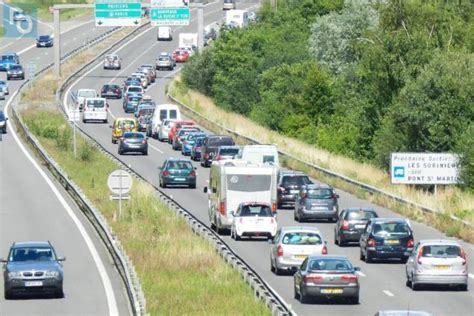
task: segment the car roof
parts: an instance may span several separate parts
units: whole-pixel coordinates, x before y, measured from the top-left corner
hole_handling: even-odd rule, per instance
[[[439,239],[427,239],[425,240],[421,240],[418,242],[422,245],[455,245],[460,246],[459,242],[455,240]]]
[[[280,176],[307,176],[307,174],[301,171],[295,171],[290,170],[286,171],[282,171],[280,172]]]
[[[314,183],[312,184],[307,184],[306,187],[308,189],[317,189],[321,188],[328,189],[334,189],[334,188],[326,184],[318,183]]]
[[[52,246],[49,241],[29,241],[27,242],[16,242],[11,246],[15,248],[26,247],[39,247]]]
[[[391,221],[400,222],[404,222],[408,223],[408,220],[404,218],[386,218],[380,217],[378,218],[372,218],[371,221],[379,223],[382,222],[387,222]]]
[[[307,258],[310,260],[317,259],[344,259],[350,261],[348,257],[344,255],[311,255]]]
[[[432,314],[428,312],[422,311],[402,310],[389,310],[385,311],[380,311],[379,310],[378,315],[383,316],[431,316]]]
[[[182,158],[170,157],[165,160],[167,161],[182,161],[191,162],[190,159]]]
[[[348,211],[346,212],[357,211],[363,211],[374,212],[374,213],[376,212],[374,208],[362,207],[348,207],[350,208],[345,208],[341,211]]]
[[[285,226],[280,228],[282,233],[284,232],[301,231],[316,232],[320,234],[321,234],[321,232],[317,227],[305,226]]]

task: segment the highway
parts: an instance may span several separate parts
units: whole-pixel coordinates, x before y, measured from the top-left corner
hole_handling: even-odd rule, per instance
[[[67,258],[64,264],[65,277],[64,282],[65,297],[61,299],[52,299],[44,296],[22,297],[12,300],[4,300],[3,285],[3,272],[1,277],[0,302],[0,315],[129,315],[131,312],[123,283],[106,248],[92,226],[62,188],[34,156],[27,146],[23,145],[9,124],[9,129],[0,144],[0,257],[6,258],[11,244],[16,241],[50,240],[58,254]],[[20,61],[24,66],[30,62],[35,65],[32,69],[37,71],[53,61],[53,48],[34,48],[35,39],[2,38],[0,44],[0,53],[13,52],[20,54]],[[64,23],[62,49],[63,55],[79,46],[85,41],[107,31],[107,28],[96,29],[90,16]],[[0,110],[10,106],[9,100],[23,81],[8,81],[10,92],[5,101],[0,101]],[[40,32],[53,32],[47,25],[40,23]],[[1,72],[0,79],[6,79],[6,74]]]
[[[325,222],[304,224],[319,227],[328,243],[329,254],[346,254],[355,266],[361,267],[360,279],[361,287],[360,305],[339,304],[335,302],[303,305],[293,298],[293,276],[277,276],[270,272],[269,247],[266,241],[234,241],[228,236],[224,236],[225,241],[276,290],[298,315],[373,315],[376,311],[386,309],[402,309],[423,310],[431,312],[435,315],[473,315],[474,307],[474,283],[472,271],[469,280],[470,291],[466,292],[435,289],[414,292],[405,285],[405,266],[399,263],[387,262],[367,264],[359,260],[359,250],[357,246],[340,248],[334,245],[333,238],[334,224]],[[171,52],[177,47],[178,32],[195,32],[197,25],[193,14],[193,21],[190,26],[175,28],[173,42],[156,42],[156,29],[151,29],[140,34],[133,41],[116,51],[122,58],[122,70],[118,71],[103,70],[100,63],[75,82],[69,91],[75,91],[80,88],[94,88],[99,91],[103,84],[110,83],[122,84],[125,78],[142,64],[154,62],[157,55],[162,51]],[[81,123],[80,126],[90,135],[121,160],[158,187],[158,173],[157,169],[168,156],[181,156],[180,152],[173,151],[169,145],[153,139],[149,140],[149,156],[126,155],[121,157],[117,153],[117,145],[111,144],[111,130],[108,124]],[[196,190],[171,188],[163,190],[202,221],[209,224],[207,213],[207,195],[202,192],[207,183],[210,170],[202,168],[198,162],[192,162],[198,169],[198,181]],[[401,217],[393,211],[370,203],[338,189],[340,209],[347,207],[374,207],[381,217]],[[172,71],[158,71],[157,81],[145,93],[151,95],[157,103],[169,103],[165,95],[165,86],[177,72],[179,68]],[[426,225],[412,221],[415,239],[447,238],[444,234]],[[204,10],[206,25],[223,17],[221,2],[208,4]],[[295,225],[292,209],[279,210],[278,219],[280,226]],[[109,100],[111,118],[131,116],[122,111],[122,100]],[[467,252],[469,265],[474,268],[474,248],[472,244],[462,243]],[[72,101],[66,95],[65,100],[72,107]],[[246,3],[245,7],[252,6]]]

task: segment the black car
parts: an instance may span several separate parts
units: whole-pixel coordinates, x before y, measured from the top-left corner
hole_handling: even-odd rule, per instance
[[[378,216],[374,209],[364,208],[346,208],[341,211],[337,220],[334,230],[334,240],[336,245],[343,246],[349,242],[359,242],[361,236],[363,232],[368,221],[373,218],[377,218]]]
[[[119,140],[118,153],[121,155],[125,153],[134,152],[138,152],[144,155],[148,155],[148,144],[147,137],[143,133],[135,132],[126,132]]]
[[[19,79],[24,80],[25,78],[25,74],[22,66],[18,64],[14,65],[11,65],[7,70],[7,80],[15,79]]]
[[[101,97],[104,98],[114,98],[118,99],[122,98],[122,90],[120,86],[116,84],[106,84],[102,87],[101,92]]]
[[[48,293],[60,298],[63,298],[63,280],[64,276],[63,269],[61,262],[66,260],[64,257],[58,257],[51,243],[47,242],[15,242],[11,247],[7,259],[0,259],[4,264],[4,293],[5,299],[11,299],[16,294],[37,294]]]
[[[8,119],[5,115],[3,111],[0,111],[0,129],[2,134],[6,134],[7,132],[7,123]]]
[[[231,136],[223,135],[210,135],[204,139],[203,144],[201,148],[201,165],[205,167],[209,167],[217,153],[218,147],[221,146],[234,146],[235,144]]]
[[[42,35],[38,37],[37,40],[36,46],[39,47],[52,47],[53,45],[53,38],[49,35]]]
[[[302,172],[288,171],[284,171],[279,173],[278,179],[277,192],[277,198],[278,208],[282,208],[284,206],[289,206],[293,207],[295,203],[297,197],[303,185],[312,184],[312,182],[306,174]]]
[[[409,223],[406,219],[400,218],[373,218],[368,221],[360,239],[360,259],[370,264],[375,259],[384,259],[399,258],[404,264],[406,262],[412,250],[413,250],[414,242],[413,232]]]

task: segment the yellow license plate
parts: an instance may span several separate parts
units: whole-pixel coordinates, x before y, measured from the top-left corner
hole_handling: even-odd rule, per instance
[[[438,265],[434,267],[438,270],[445,270],[449,269],[449,266],[447,265]]]
[[[394,245],[398,244],[401,242],[398,240],[385,240],[384,242],[385,244]]]
[[[328,288],[326,289],[321,289],[321,293],[326,294],[342,294],[343,292],[343,290],[342,289]]]
[[[305,255],[295,255],[295,258],[298,259],[299,259],[303,260],[307,258],[307,256]]]

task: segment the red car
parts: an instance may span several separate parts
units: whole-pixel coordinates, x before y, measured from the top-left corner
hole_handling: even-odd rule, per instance
[[[188,61],[188,60],[190,56],[188,51],[180,49],[178,49],[173,52],[173,59],[177,62],[184,62]]]
[[[182,126],[192,126],[196,124],[192,121],[174,121],[172,125],[170,130],[168,134],[168,141],[171,145],[172,144],[175,134],[177,133]]]

